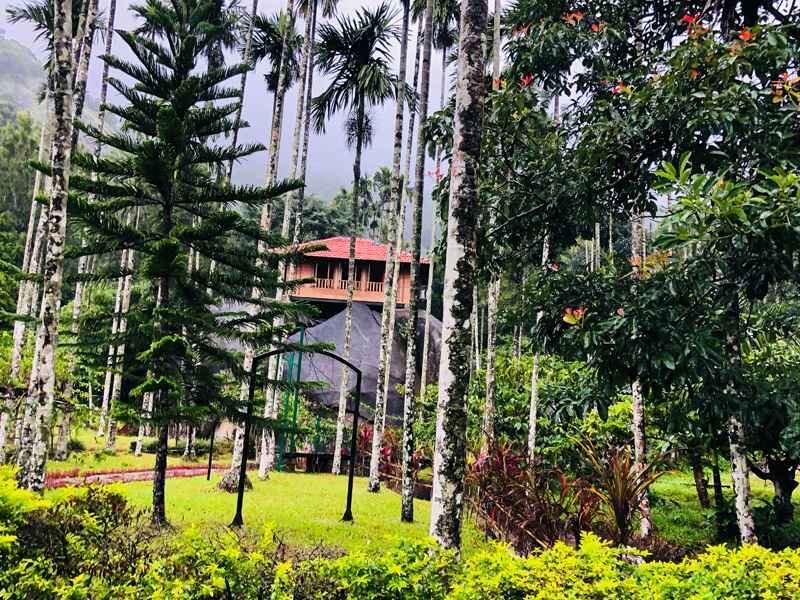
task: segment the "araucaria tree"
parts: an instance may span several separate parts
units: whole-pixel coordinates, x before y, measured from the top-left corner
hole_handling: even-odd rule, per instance
[[[352,327],[352,309],[355,280],[355,249],[359,226],[359,202],[362,150],[371,141],[372,125],[367,111],[369,107],[383,104],[395,96],[397,78],[391,71],[391,44],[398,39],[398,30],[394,22],[395,14],[388,4],[382,3],[373,10],[361,9],[352,17],[340,16],[334,24],[322,25],[316,52],[320,69],[329,76],[331,81],[328,87],[312,101],[313,118],[318,131],[324,131],[326,120],[344,108],[349,111],[346,133],[355,150],[352,194],[345,333],[343,356],[349,358]],[[338,474],[340,470],[342,444],[346,413],[348,382],[347,370],[343,368],[341,383],[335,442],[333,472]]]
[[[146,324],[133,331],[145,348],[137,357],[147,375],[130,392],[135,399],[152,393],[153,405],[149,417],[156,426],[158,439],[153,487],[152,520],[159,525],[166,523],[164,489],[169,425],[204,412],[230,411],[224,386],[226,373],[243,376],[235,355],[221,347],[220,340],[235,337],[250,344],[271,343],[274,331],[263,324],[288,315],[285,305],[250,299],[253,286],[261,290],[264,299],[277,282],[276,259],[254,261],[259,243],[264,249],[279,242],[235,210],[240,206],[258,207],[294,187],[289,183],[266,187],[219,185],[212,168],[262,150],[262,145],[216,146],[208,140],[234,131],[239,91],[224,86],[225,82],[251,68],[245,64],[209,68],[201,58],[215,38],[214,17],[218,8],[213,0],[148,0],[141,12],[155,35],[150,39],[126,31],[118,34],[136,58],[132,63],[110,55],[102,58],[126,80],[112,78],[109,82],[127,103],[106,108],[122,120],[123,127],[117,134],[82,125],[85,134],[115,151],[106,158],[78,153],[74,162],[83,172],[73,178],[75,188],[86,195],[76,198],[75,216],[96,241],[86,245],[80,253],[101,254],[129,250],[141,257],[134,276],[152,291],[152,299],[132,307],[129,318]],[[215,307],[250,301],[251,311],[222,312]],[[134,228],[126,217],[130,210],[141,209],[140,226]],[[186,269],[190,254],[200,258],[200,268]],[[204,267],[215,262],[214,273]],[[115,343],[124,342],[119,331]],[[120,271],[106,276],[120,277]]]

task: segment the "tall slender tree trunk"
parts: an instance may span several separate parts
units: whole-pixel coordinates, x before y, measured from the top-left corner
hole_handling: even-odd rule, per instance
[[[142,421],[139,426],[137,436],[134,452],[135,456],[141,456],[143,449],[143,445],[147,420],[151,417],[153,406],[153,394],[149,392],[144,394],[142,409]]]
[[[486,454],[494,437],[495,360],[496,346],[497,320],[501,278],[499,273],[493,273],[487,289],[487,347],[484,409],[482,427],[482,441],[481,452]],[[495,0],[494,11],[492,60],[493,66],[493,89],[497,90],[500,86],[501,62],[500,58],[501,42],[501,17],[502,11],[501,0]]]
[[[289,24],[284,36],[277,88],[274,97],[274,107],[271,123],[266,177],[267,185],[273,185],[277,177],[279,151],[282,128],[284,99],[287,88],[287,78],[286,67],[288,52],[287,39],[290,31],[294,31],[294,4],[290,1],[286,3],[289,16]],[[238,487],[239,467],[245,446],[243,426],[239,425],[236,431],[231,463],[231,466],[220,481],[220,487],[232,491]],[[272,202],[268,202],[262,208],[260,226],[263,231],[270,231],[272,214]],[[275,413],[279,398],[275,388],[268,390],[265,412],[271,415]],[[270,455],[274,456],[275,446],[274,435],[271,431],[267,440],[266,457],[267,465],[271,463]],[[254,355],[254,348],[248,347],[245,351],[243,367],[248,373],[252,366]],[[243,380],[240,390],[240,399],[243,405],[248,397],[248,382]],[[271,357],[268,362],[268,372],[277,372],[280,365],[276,357]],[[253,293],[254,300],[260,298],[260,292],[254,288]],[[259,253],[266,249],[259,242]],[[229,170],[233,169],[231,164]]]
[[[732,482],[733,482],[736,517],[742,544],[758,544],[752,506],[752,498],[745,442],[745,431],[741,416],[740,399],[735,373],[741,370],[740,321],[740,312],[738,291],[734,286],[730,286],[727,294],[729,299],[728,326],[725,335],[725,348],[731,374],[726,385],[726,395],[735,401],[728,417],[728,431]]]
[[[403,184],[401,196],[398,227],[395,249],[395,254],[398,258],[402,254],[405,227],[406,203],[406,197],[410,180],[411,161],[414,139],[416,113],[416,107],[409,107],[409,130],[407,136],[405,152],[405,163],[403,169]],[[400,263],[398,259],[395,263],[392,282],[392,295],[389,305],[389,318],[388,333],[385,374],[383,381],[384,391],[383,389],[384,398],[388,398],[390,382],[390,370],[391,358],[394,346],[397,300],[397,294],[399,282]],[[424,38],[424,20],[420,19],[418,27],[412,88],[415,98],[418,92],[421,55]]]
[[[460,549],[466,455],[466,400],[469,378],[469,322],[472,311],[472,293],[474,284],[476,215],[478,211],[478,176],[482,130],[484,87],[484,64],[481,38],[485,29],[487,7],[484,0],[462,0],[461,9],[458,74],[455,97],[454,129],[447,234],[447,247],[444,276],[444,304],[435,450],[433,464],[433,487],[431,507],[430,534],[445,548]]]
[[[429,100],[433,30],[433,18],[434,0],[427,0],[425,15],[425,28],[422,61],[418,117],[419,121],[415,163],[415,183],[412,201],[412,245],[411,249],[409,315],[407,328],[404,397],[402,465],[401,516],[402,522],[413,522],[414,510],[413,504],[415,483],[414,458],[415,449],[414,426],[416,411],[416,372],[418,355],[417,346],[417,335],[419,311],[421,239],[422,227],[422,212],[424,197],[425,148],[426,150],[424,125],[427,117]]]
[[[241,74],[238,97],[239,105],[235,113],[233,133],[231,144],[232,149],[238,144],[238,136],[241,122],[241,118],[247,79],[248,70]],[[242,62],[246,64],[250,63],[251,59],[252,37],[254,20],[257,14],[259,0],[253,0],[245,35],[245,42],[241,57]],[[233,168],[235,161],[231,158],[228,163],[226,173],[226,183],[230,184],[232,177]]]
[[[37,170],[34,177],[34,183],[31,202],[31,209],[28,222],[22,267],[22,272],[28,272],[34,263],[38,266],[38,259],[36,255],[35,241],[42,238],[46,219],[46,209],[38,210],[39,204],[37,199],[42,189],[45,176]],[[12,381],[18,377],[25,337],[25,329],[26,325],[24,321],[15,321],[13,327],[12,346],[10,370],[10,377]],[[47,156],[47,150],[50,140],[48,123],[50,119],[50,89],[45,98],[46,116],[41,128],[37,160],[42,164]],[[17,314],[29,317],[33,283],[24,279],[19,285],[17,304]],[[37,227],[37,222],[42,223],[41,230]],[[36,217],[41,214],[39,221]]]
[[[352,328],[353,297],[356,275],[356,242],[359,225],[359,197],[361,174],[361,160],[365,119],[365,99],[360,96],[357,101],[357,129],[355,156],[353,167],[353,181],[351,215],[346,308],[344,342],[342,353],[344,360],[350,360]],[[343,365],[340,386],[332,473],[337,476],[341,471],[341,456],[346,415],[349,381],[349,369]],[[350,460],[355,460],[351,455]]]
[[[386,399],[384,381],[390,364],[386,356],[391,353],[389,342],[390,305],[394,296],[394,273],[396,258],[399,262],[399,255],[395,258],[395,247],[402,233],[398,226],[402,197],[403,181],[400,174],[402,150],[405,98],[403,92],[406,80],[410,9],[410,0],[403,2],[403,15],[397,88],[392,173],[392,194],[389,219],[390,240],[387,246],[387,254],[384,273],[384,291],[378,364],[378,374],[376,382],[376,394],[369,476],[368,491],[377,493],[380,489],[380,458],[386,408]]]
[[[42,493],[44,486],[48,443],[54,403],[55,383],[55,365],[62,283],[71,155],[72,121],[72,3],[62,0],[53,0],[53,41],[55,60],[55,69],[53,94],[55,122],[54,137],[50,163],[52,184],[47,225],[47,247],[44,265],[43,295],[37,339],[37,344],[41,349],[38,359],[38,369],[31,383],[31,392],[26,402],[35,407],[34,437],[29,463],[21,466],[19,477],[27,488]]]
[[[640,472],[646,468],[646,455],[647,449],[645,433],[645,416],[644,399],[640,382],[638,378],[631,383],[632,405],[632,422],[631,427],[634,439],[635,469]],[[640,215],[634,215],[631,221],[631,240],[632,262],[635,274],[642,275],[644,262],[643,233]],[[640,536],[647,539],[652,532],[652,523],[649,500],[645,491],[639,498],[640,526]]]
[[[76,54],[76,67],[73,74],[74,102],[73,120],[79,120],[82,115],[86,94],[87,81],[92,49],[97,23],[98,0],[90,0],[86,4],[85,20],[82,28],[79,32],[81,42],[79,50]],[[71,148],[72,154],[77,150],[79,130],[73,126],[71,141]]]
[[[705,476],[702,461],[702,457],[700,448],[696,447],[689,448],[688,456],[692,469],[694,481],[699,503],[702,509],[709,509],[711,505],[709,498],[707,486],[708,482]]]
[[[291,157],[291,178],[296,179],[301,140],[301,134],[306,96],[305,90],[309,57],[313,40],[311,36],[312,28],[312,15],[313,7],[309,7],[309,15],[306,15],[304,32],[305,42],[303,49],[302,63],[305,67],[299,82],[297,98]],[[267,478],[269,470],[273,467],[275,454],[276,442],[274,432],[266,429],[262,431],[260,443],[261,447],[259,466],[259,478],[263,480]],[[281,235],[285,240],[289,238],[293,205],[295,197],[293,193],[287,193],[284,197],[284,206]],[[275,400],[277,395],[271,403],[266,402],[264,412],[264,417],[277,419],[278,404]],[[279,269],[279,284],[276,291],[275,301],[283,301],[283,291],[281,287],[286,266],[282,263]]]
[[[104,377],[104,382],[102,400],[96,436],[101,437],[105,435],[109,413],[114,379],[114,370],[117,364],[116,355],[117,345],[113,342],[109,345],[107,359],[107,366]],[[120,277],[117,281],[115,300],[114,313],[112,318],[111,333],[112,338],[117,337],[122,309],[122,304],[125,286],[125,277]],[[124,268],[128,263],[128,255],[131,250],[124,250],[121,254],[120,265]]]
[[[435,267],[435,251],[438,229],[438,216],[435,204],[432,199],[431,206],[431,218],[432,234],[430,248],[428,255],[429,262],[426,292],[425,321],[423,331],[423,342],[420,389],[420,394],[423,398],[428,384],[430,328],[432,304],[432,295]],[[440,109],[444,109],[447,68],[447,59],[448,47],[443,47],[442,52],[442,64],[440,98]],[[435,161],[437,182],[441,172],[440,151],[437,147]]]
[[[305,183],[311,131],[311,110],[313,91],[314,59],[314,44],[312,43],[309,48],[306,70],[307,81],[306,86],[306,98],[304,104],[304,125],[303,140],[298,178]],[[293,240],[294,245],[299,243],[301,234],[305,189],[305,185],[297,190],[294,202],[295,212],[295,218]],[[313,0],[311,4],[311,17],[312,23],[311,40],[315,40],[317,22],[318,0]]]
[[[528,453],[528,461],[531,466],[535,464],[536,450],[536,441],[539,403],[539,393],[538,386],[540,370],[540,348],[537,347],[534,352],[532,369],[529,414],[529,425],[527,455]],[[545,233],[543,240],[541,264],[544,269],[549,259],[549,234]],[[540,310],[536,315],[537,323],[542,318],[543,314]]]

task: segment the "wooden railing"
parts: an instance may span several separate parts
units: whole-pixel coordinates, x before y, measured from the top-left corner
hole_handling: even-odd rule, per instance
[[[346,278],[341,280],[316,278],[311,287],[319,289],[331,289],[346,290],[348,282]],[[370,281],[364,282],[360,280],[356,280],[354,283],[354,291],[383,292],[383,282],[374,282]]]
[[[335,287],[335,280],[331,279],[316,278],[313,287],[317,288],[332,289]]]

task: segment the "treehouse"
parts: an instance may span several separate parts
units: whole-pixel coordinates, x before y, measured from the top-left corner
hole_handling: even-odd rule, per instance
[[[298,286],[292,293],[292,298],[313,302],[342,304],[346,302],[349,273],[349,251],[350,237],[340,236],[310,242],[306,245],[324,246],[324,249],[307,253],[299,264],[295,275],[296,279],[312,279],[313,281]],[[375,306],[382,306],[386,278],[385,267],[388,245],[365,239],[356,239],[355,278],[353,300]],[[400,254],[400,266],[397,295],[397,303],[401,306],[407,306],[410,299],[410,269],[412,258],[410,253],[405,252]],[[424,297],[429,260],[423,258],[420,263],[420,282],[421,296]]]

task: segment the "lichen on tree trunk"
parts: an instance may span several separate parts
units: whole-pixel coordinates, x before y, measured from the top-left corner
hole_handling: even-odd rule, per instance
[[[484,63],[481,37],[485,29],[487,6],[483,0],[462,0],[461,11],[458,69],[455,98],[454,127],[447,232],[447,246],[444,275],[444,305],[434,461],[430,533],[443,547],[456,549],[460,548],[466,456],[466,397],[469,378],[470,318],[472,314],[475,259],[475,232],[478,203],[478,173],[482,128],[484,88]]]

